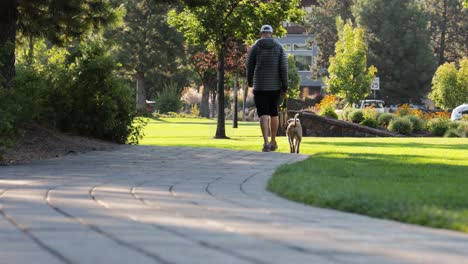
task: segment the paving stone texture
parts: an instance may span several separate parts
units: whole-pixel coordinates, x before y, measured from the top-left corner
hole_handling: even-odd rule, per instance
[[[305,156],[289,154],[244,152],[215,149],[127,146],[111,152],[95,152],[18,166],[0,167],[0,264],[110,263],[114,264],[175,263],[212,263],[216,264],[237,263],[267,264],[274,263],[370,263],[374,264],[397,263],[468,263],[468,235],[460,233],[421,227],[307,206],[285,200],[265,190],[268,179],[279,165],[302,160]]]

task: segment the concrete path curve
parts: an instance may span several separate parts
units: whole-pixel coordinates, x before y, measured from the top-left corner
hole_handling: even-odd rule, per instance
[[[156,263],[166,264],[181,263],[244,263],[248,264],[295,263],[468,263],[468,235],[454,232],[425,228],[328,210],[310,207],[284,200],[264,190],[266,183],[276,167],[284,163],[302,160],[305,156],[273,153],[256,153],[215,149],[148,147],[126,147],[110,152],[95,152],[25,165],[0,168],[0,264],[111,263],[135,264]]]

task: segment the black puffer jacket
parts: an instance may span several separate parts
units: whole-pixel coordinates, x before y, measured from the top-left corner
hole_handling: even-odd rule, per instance
[[[247,78],[249,87],[254,87],[254,90],[261,91],[274,91],[278,90],[287,91],[288,87],[288,63],[287,56],[279,42],[272,38],[263,38],[256,41],[256,42],[251,48],[248,54],[247,63]]]

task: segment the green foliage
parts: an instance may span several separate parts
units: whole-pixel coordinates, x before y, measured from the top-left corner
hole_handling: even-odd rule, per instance
[[[363,111],[363,120],[360,122],[358,122],[362,125],[374,128],[376,128],[378,124],[377,121],[377,112],[372,108],[365,108]]]
[[[337,19],[337,25],[339,34],[339,38],[335,48],[335,55],[330,58],[330,66],[328,69],[330,75],[326,82],[330,92],[343,98],[350,103],[357,103],[366,97],[370,91],[370,86],[377,70],[374,66],[367,68],[367,47],[363,39],[364,35],[364,30],[360,28],[355,28],[349,23],[344,24],[341,19]]]
[[[433,100],[437,106],[443,109],[451,109],[456,107],[461,104],[468,102],[468,57],[460,61],[460,67],[457,71],[455,63],[446,63],[438,68],[432,80],[432,91],[428,97]]]
[[[152,0],[144,0],[140,1],[128,0],[117,0],[115,5],[119,6],[123,3],[126,9],[125,26],[117,32],[108,32],[109,35],[119,43],[117,52],[118,61],[122,62],[124,72],[130,76],[133,83],[136,83],[136,74],[141,77],[139,80],[148,98],[154,98],[164,83],[171,82],[186,83],[187,67],[183,67],[187,64],[184,51],[184,44],[183,35],[167,24],[167,14],[171,5]],[[143,98],[143,102],[147,98]]]
[[[415,132],[419,132],[423,130],[425,126],[425,122],[423,120],[416,116],[412,115],[407,115],[409,116],[406,116],[411,122],[413,126],[413,131]]]
[[[340,116],[342,120],[346,121],[350,121],[350,116],[349,118],[350,113],[355,109],[351,107],[344,107],[342,111]]]
[[[134,122],[134,96],[132,90],[127,87],[126,83],[117,73],[118,65],[101,41],[97,40],[81,44],[72,58],[64,49],[53,48],[42,52],[34,59],[34,63],[30,65],[19,64],[14,90],[15,96],[18,100],[18,107],[15,113],[16,122],[38,121],[65,131],[70,131],[119,143],[134,143],[142,137],[143,122]]]
[[[467,46],[466,33],[464,32],[468,32],[468,11],[463,9],[462,1],[458,0],[425,0],[421,2],[430,20],[429,28],[431,32],[431,41],[438,61],[438,65],[442,65],[446,62],[457,62],[466,55]]]
[[[367,126],[372,128],[376,128],[378,124],[376,118],[366,117],[359,123],[362,125]]]
[[[427,27],[428,23],[427,16],[417,0],[402,1],[398,0],[356,0],[353,9],[358,25],[364,28],[369,49],[369,63],[378,67],[381,84],[381,95],[397,102],[412,99],[418,100],[425,95],[434,71],[436,63],[430,41],[431,34]]]
[[[402,134],[407,135],[411,134],[413,131],[413,125],[411,121],[406,117],[396,117],[389,122],[388,128],[390,131]]]
[[[82,54],[82,58],[78,58],[72,68],[75,79],[72,89],[70,93],[73,103],[71,109],[70,117],[73,121],[72,127],[81,133],[100,138],[109,140],[120,143],[126,143],[129,135],[136,131],[133,126],[134,100],[133,92],[125,85],[125,81],[116,74],[117,67],[117,63],[104,51],[104,47],[98,43],[92,43],[88,46],[83,47]]]
[[[288,58],[288,85],[289,89],[288,90],[288,94],[289,98],[293,98],[295,99],[299,97],[300,91],[300,87],[301,77],[299,73],[298,69],[296,65],[296,62],[293,55],[289,55]]]
[[[169,83],[163,87],[162,91],[157,94],[156,103],[156,109],[158,109],[160,114],[161,113],[178,112],[182,107],[182,102],[180,98],[180,94],[177,85],[173,83]]]
[[[349,113],[348,118],[351,122],[355,123],[359,123],[363,121],[364,119],[364,115],[363,111],[358,109],[354,109]]]
[[[305,25],[309,32],[313,32],[317,44],[320,49],[320,54],[317,66],[318,70],[322,69],[327,69],[329,66],[329,58],[333,56],[335,44],[338,40],[338,35],[335,18],[340,16],[345,22],[349,19],[353,19],[353,16],[351,12],[351,8],[354,0],[318,0],[318,4],[311,7],[311,11],[305,16]]]
[[[8,90],[0,87],[0,157],[1,155],[1,150],[2,146],[7,146],[11,144],[13,139],[16,132],[16,114],[18,110],[18,106],[12,98],[16,99],[13,94],[11,89]]]
[[[453,128],[449,128],[444,134],[443,136],[447,138],[458,138],[463,137],[460,132],[459,130]]]
[[[322,108],[321,107],[319,114],[322,116],[330,117],[331,118],[338,119],[338,116],[334,109],[333,105],[328,105]]]
[[[450,122],[450,120],[443,118],[436,118],[431,120],[430,120],[427,125],[428,129],[433,135],[438,136],[443,136],[449,128]]]
[[[468,120],[466,121],[460,121],[458,125],[457,130],[461,132],[460,133],[464,136],[462,137],[468,137]]]
[[[286,33],[285,29],[281,26],[283,21],[298,22],[305,13],[300,9],[296,7],[300,4],[300,0],[285,0],[260,2],[254,1],[238,1],[233,4],[227,1],[221,0],[205,0],[204,5],[194,7],[186,4],[182,10],[173,10],[169,12],[169,23],[183,33],[189,43],[192,44],[206,46],[213,50],[217,51],[224,38],[241,39],[249,43],[253,43],[258,37],[258,33],[261,26],[267,21],[274,29],[276,34],[280,36]]]
[[[393,120],[396,116],[394,114],[390,113],[384,113],[380,115],[377,120],[378,125],[382,127],[388,127],[389,124],[391,120]]]

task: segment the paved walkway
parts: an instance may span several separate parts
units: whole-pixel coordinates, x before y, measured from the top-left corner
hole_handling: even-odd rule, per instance
[[[287,201],[265,191],[266,182],[278,165],[303,159],[303,156],[273,153],[259,153],[206,149],[147,147],[124,147],[114,152],[96,152],[54,160],[38,162],[30,165],[0,168],[0,264],[110,263],[114,264],[175,263],[245,263],[260,264],[283,263],[379,263],[468,263],[468,235],[447,231],[430,229],[306,206]]]

